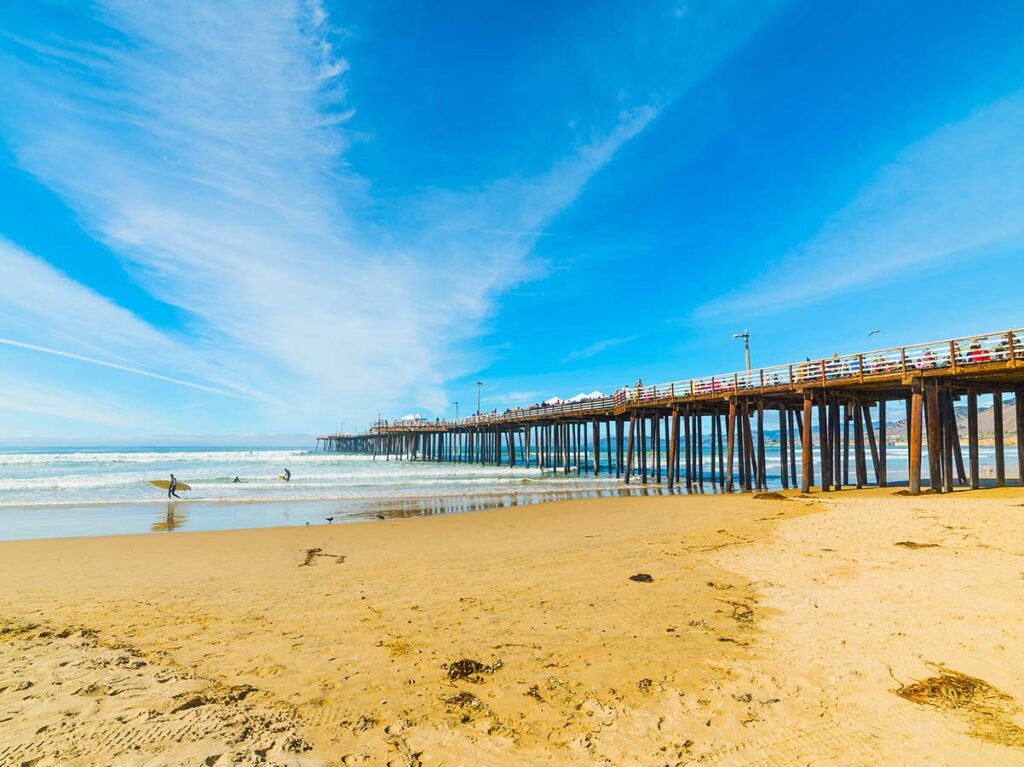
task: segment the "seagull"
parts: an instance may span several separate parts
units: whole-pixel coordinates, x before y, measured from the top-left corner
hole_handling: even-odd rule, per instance
[[[868,337],[872,336],[881,332],[880,328],[875,330],[872,330],[868,335]]]
[[[328,523],[331,524],[333,521],[334,517],[333,516],[325,518]]]

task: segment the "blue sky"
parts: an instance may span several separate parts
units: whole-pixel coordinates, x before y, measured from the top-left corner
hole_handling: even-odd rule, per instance
[[[224,2],[11,2],[0,9],[0,268],[0,438],[94,438],[322,431],[362,426],[378,413],[440,415],[471,411],[478,379],[488,408],[645,381],[665,381],[737,369],[743,352],[731,333],[750,328],[755,365],[1024,325],[1020,299],[1024,268],[1024,8],[1020,3],[763,2],[517,3],[501,8],[465,3]]]

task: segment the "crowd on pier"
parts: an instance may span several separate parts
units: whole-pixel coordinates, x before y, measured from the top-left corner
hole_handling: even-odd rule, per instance
[[[581,393],[566,401],[556,397],[524,407],[509,407],[502,414],[496,409],[463,419],[470,422],[498,420],[526,411],[574,412],[632,403],[651,402],[665,398],[774,387],[880,375],[904,375],[912,372],[1024,360],[1024,338],[1021,334],[1009,332],[980,337],[891,349],[863,354],[841,356],[837,353],[828,358],[788,365],[772,367],[655,386],[645,385],[640,378],[632,385],[624,385],[609,396],[597,391],[587,394]]]

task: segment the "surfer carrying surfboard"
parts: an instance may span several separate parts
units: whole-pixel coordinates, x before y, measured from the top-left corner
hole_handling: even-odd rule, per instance
[[[291,473],[289,469],[285,468],[283,477],[286,482],[290,481]]]
[[[168,487],[168,498],[174,497],[175,498],[180,499],[176,492],[177,488],[177,480],[172,472],[170,475],[170,481]]]

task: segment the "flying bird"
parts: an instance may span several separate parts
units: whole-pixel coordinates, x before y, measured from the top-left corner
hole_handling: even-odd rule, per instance
[[[873,330],[869,333],[868,337],[872,336],[881,332],[880,328],[875,330]]]

